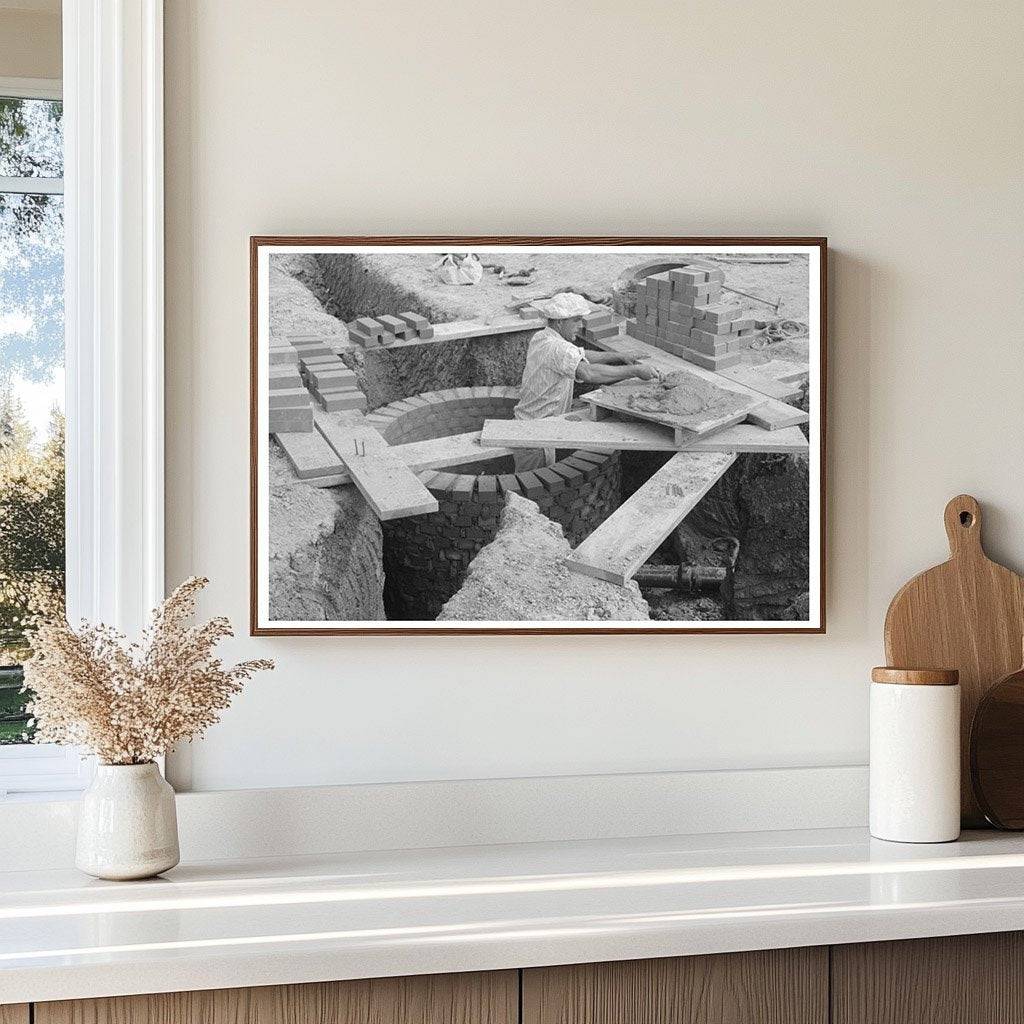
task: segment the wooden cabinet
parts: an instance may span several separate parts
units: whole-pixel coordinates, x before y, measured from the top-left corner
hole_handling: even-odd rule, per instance
[[[524,970],[522,981],[522,1024],[754,1024],[825,1024],[828,1020],[828,949],[816,947]]]
[[[42,1003],[35,1005],[34,1024],[516,1024],[518,1017],[518,972],[512,971],[414,977],[360,981],[234,989]]]
[[[991,934],[832,946],[832,1024],[1024,1024],[1024,933],[995,933]]]
[[[0,1024],[141,1024],[695,1024],[1024,1024],[1024,933],[997,934],[738,953],[504,971],[137,996],[35,1004],[33,1017],[26,1006],[0,1006]]]

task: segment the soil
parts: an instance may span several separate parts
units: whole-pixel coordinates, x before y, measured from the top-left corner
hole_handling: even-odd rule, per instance
[[[603,390],[603,400],[622,409],[655,418],[670,425],[696,429],[710,420],[722,418],[749,407],[752,401],[745,395],[719,387],[703,378],[682,370],[666,375],[661,381],[617,385]]]
[[[301,278],[309,276],[310,261],[303,262],[301,257],[274,257],[269,268],[269,304],[271,333],[275,335],[341,335],[347,341],[347,329],[343,323],[325,311],[317,296]]]
[[[382,536],[379,521],[354,487],[316,488],[296,479],[283,453],[271,442],[269,462],[270,477],[269,512],[269,571],[270,619],[281,621],[356,621],[384,619],[383,599]]]
[[[535,502],[514,494],[509,494],[495,541],[481,550],[471,564],[463,586],[443,607],[439,620],[490,620],[513,621],[548,620],[575,621],[640,621],[649,619],[648,606],[634,581],[623,587],[568,571],[564,563],[572,551],[560,526],[543,515]]]

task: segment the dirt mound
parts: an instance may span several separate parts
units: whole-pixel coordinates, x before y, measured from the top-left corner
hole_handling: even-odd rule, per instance
[[[269,571],[270,619],[277,621],[358,621],[383,619],[382,533],[379,521],[353,486],[320,489],[297,480],[276,444],[271,444],[269,462]]]
[[[316,270],[315,265],[309,257],[273,256],[269,270],[269,306],[271,334],[276,336],[289,335],[340,335],[347,339],[347,329],[341,321],[325,312],[319,297],[303,277]]]
[[[471,564],[464,585],[444,606],[437,619],[458,621],[487,620],[641,621],[649,619],[648,606],[635,583],[622,587],[570,572],[564,563],[571,550],[560,526],[541,514],[536,503],[515,494],[509,494],[495,541],[482,549]]]

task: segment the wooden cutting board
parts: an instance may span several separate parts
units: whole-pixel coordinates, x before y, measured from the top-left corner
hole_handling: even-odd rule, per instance
[[[969,495],[956,496],[946,505],[944,518],[951,559],[912,578],[893,598],[886,615],[884,635],[887,665],[904,668],[958,668],[962,695],[961,748],[961,812],[964,827],[984,826],[985,820],[972,791],[969,752],[970,731],[976,707],[989,687],[1019,667],[1024,626],[1024,578],[987,558],[982,547],[982,513],[978,502]]]

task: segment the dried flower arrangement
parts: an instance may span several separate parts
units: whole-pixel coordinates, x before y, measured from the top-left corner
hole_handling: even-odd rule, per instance
[[[250,660],[226,669],[212,651],[219,641],[233,635],[229,621],[219,616],[203,625],[189,626],[198,594],[209,581],[195,576],[184,582],[155,611],[139,643],[128,644],[123,634],[107,626],[84,623],[75,631],[63,618],[35,626],[31,641],[34,654],[25,664],[25,688],[33,694],[29,709],[36,719],[35,741],[87,747],[105,764],[122,765],[149,763],[179,742],[198,736],[215,723],[245,682],[254,672],[274,668],[272,660]]]

